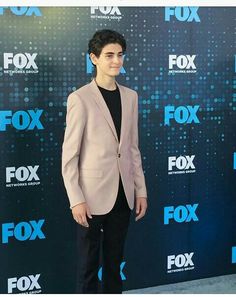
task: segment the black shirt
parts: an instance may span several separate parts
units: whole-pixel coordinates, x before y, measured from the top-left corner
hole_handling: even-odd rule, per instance
[[[98,86],[99,89],[106,103],[109,110],[115,126],[118,138],[119,142],[120,140],[121,120],[121,101],[119,89],[117,86],[115,90],[108,90]]]

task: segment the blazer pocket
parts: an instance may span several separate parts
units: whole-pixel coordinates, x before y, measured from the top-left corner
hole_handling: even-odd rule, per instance
[[[103,172],[102,170],[90,169],[80,169],[80,175],[81,177],[94,178],[101,178],[103,176]]]

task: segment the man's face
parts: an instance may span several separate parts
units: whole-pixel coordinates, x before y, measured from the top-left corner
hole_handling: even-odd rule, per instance
[[[97,57],[92,53],[91,52],[90,56],[94,65],[96,65],[97,71],[97,75],[107,76],[114,77],[118,75],[123,64],[123,55],[122,48],[119,44],[115,43],[112,43],[107,45],[103,48],[99,58]]]

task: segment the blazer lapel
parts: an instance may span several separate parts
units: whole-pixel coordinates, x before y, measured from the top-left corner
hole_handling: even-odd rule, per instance
[[[93,97],[108,123],[118,143],[118,138],[117,133],[115,128],[114,123],[109,110],[103,97],[99,89],[98,88],[96,83],[94,78],[90,84],[92,91],[94,95]]]
[[[127,101],[125,92],[123,87],[116,82],[119,88],[121,99],[121,108],[122,112],[121,123],[121,131],[119,147],[122,145],[124,133],[125,131],[125,127],[127,126],[128,120],[128,109],[126,105],[127,105]]]

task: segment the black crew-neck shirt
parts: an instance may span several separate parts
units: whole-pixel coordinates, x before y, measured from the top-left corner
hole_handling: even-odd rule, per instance
[[[98,86],[99,89],[106,103],[109,110],[115,126],[118,138],[119,142],[120,141],[121,121],[121,101],[120,92],[118,87],[117,86],[115,90],[108,90]]]

